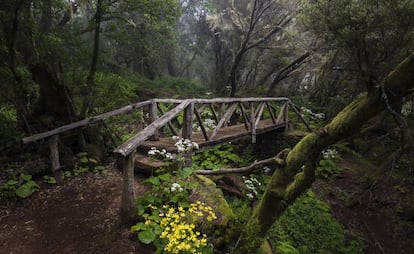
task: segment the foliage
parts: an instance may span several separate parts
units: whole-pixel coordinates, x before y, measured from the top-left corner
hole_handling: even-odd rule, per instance
[[[317,129],[322,127],[326,119],[326,115],[322,112],[315,113],[314,110],[310,109],[306,107],[302,106],[300,109],[301,113],[301,116],[305,119],[312,129]]]
[[[189,195],[197,184],[188,182],[192,172],[192,168],[181,168],[171,173],[166,173],[150,177],[142,183],[150,185],[150,189],[143,195],[137,198],[137,213],[139,217],[144,219],[145,223],[139,222],[130,229],[133,231],[138,231],[138,239],[145,244],[153,243],[157,248],[160,254],[163,249],[169,253],[200,253],[198,252],[173,252],[173,246],[176,251],[183,250],[200,250],[207,246],[203,236],[200,241],[199,233],[194,231],[195,227],[196,218],[191,214],[194,210],[194,204],[190,204],[189,199]],[[176,232],[187,233],[188,238],[176,239]]]
[[[50,184],[55,184],[57,183],[55,178],[47,175],[45,175],[44,177],[43,175],[44,182]]]
[[[364,253],[364,246],[359,240],[350,240],[346,239],[343,229],[339,223],[333,219],[329,212],[329,206],[325,203],[317,199],[313,193],[310,191],[298,199],[286,211],[275,224],[269,232],[268,236],[270,241],[277,251],[278,254],[291,254],[295,253],[306,254],[328,253],[343,254],[351,254]]]
[[[32,176],[30,175],[21,174],[18,180],[13,179],[9,180],[5,183],[0,185],[0,196],[2,196],[8,198],[16,196],[17,197],[22,198],[26,198],[30,196],[35,192],[39,190],[39,186],[36,182],[32,180]]]
[[[22,137],[23,133],[19,130],[17,122],[17,113],[15,109],[9,104],[4,104],[0,103],[0,129],[2,130],[0,133],[0,147],[0,151],[4,149],[5,150],[16,145],[21,137]]]
[[[334,149],[327,149],[322,151],[322,157],[316,170],[316,175],[319,177],[323,178],[327,178],[332,175],[338,173],[339,169],[339,168],[336,164],[336,163],[340,158],[340,156],[337,150],[333,148]]]
[[[188,207],[189,203],[188,197],[191,191],[196,185],[187,181],[190,176],[192,172],[191,168],[183,168],[171,173],[166,173],[155,176],[151,176],[142,183],[149,185],[150,189],[143,196],[138,197],[137,202],[137,209],[138,215],[143,215],[148,205],[161,206],[167,204],[171,205],[176,204],[183,207]]]
[[[164,76],[157,80],[157,82],[158,86],[162,87],[164,91],[170,92],[173,94],[179,94],[183,96],[190,97],[195,97],[201,95],[199,94],[204,94],[205,90],[205,88],[200,84],[194,81],[193,81],[178,77]]]
[[[412,28],[414,23],[414,1],[408,0],[404,1],[382,0],[378,1],[326,0],[319,1],[302,1],[301,22],[319,38],[324,41],[326,49],[333,49],[334,53],[330,57],[332,63],[327,62],[326,67],[342,71],[348,79],[364,84],[368,87],[372,87],[377,80],[381,80],[395,64],[405,57],[412,47],[414,36]],[[337,72],[330,77],[336,80],[341,76],[341,72]]]
[[[87,152],[81,152],[77,154],[78,160],[78,164],[77,162],[76,166],[73,171],[74,176],[76,176],[92,171],[95,173],[98,173],[106,175],[107,171],[104,166],[97,165],[98,163],[99,162],[95,159],[89,157]],[[70,177],[70,172],[68,173],[65,172],[65,176]]]
[[[97,72],[96,75],[95,81],[97,85],[94,88],[93,95],[93,103],[92,105],[95,111],[93,114],[102,113],[107,112],[131,103],[137,101],[138,97],[134,91],[136,88],[137,84],[130,79],[117,74],[105,72]]]
[[[265,175],[255,175],[251,174],[248,176],[242,176],[242,179],[246,187],[245,193],[246,197],[247,197],[252,200],[255,199],[260,199],[264,192],[268,181],[269,181],[269,176]]]
[[[206,205],[198,200],[196,203],[192,203],[188,208],[165,205],[158,207],[150,205],[148,206],[151,210],[151,214],[143,214],[145,221],[144,223],[140,222],[130,228],[132,232],[138,232],[138,239],[145,244],[153,243],[157,248],[157,253],[198,253],[203,254],[212,253],[212,248],[207,243],[207,236],[196,230],[196,224],[200,225],[205,222],[209,222],[215,220],[216,216],[211,207]]]
[[[234,152],[234,147],[230,144],[224,144],[198,153],[193,156],[194,168],[211,169],[218,169],[242,163],[243,159],[239,155]]]

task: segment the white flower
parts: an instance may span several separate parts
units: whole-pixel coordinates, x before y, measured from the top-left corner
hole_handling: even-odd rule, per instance
[[[313,114],[316,118],[320,119],[324,119],[325,118],[325,114],[323,113],[315,113],[317,114]]]
[[[251,193],[247,193],[246,196],[251,199],[254,199],[254,195]]]
[[[172,139],[176,141],[180,139],[180,137],[176,136],[172,136]]]
[[[183,189],[180,184],[176,183],[173,183],[171,187],[171,192],[176,192],[174,191],[182,192],[183,190]]]
[[[198,150],[199,148],[199,147],[198,143],[194,142],[192,144],[194,148]]]

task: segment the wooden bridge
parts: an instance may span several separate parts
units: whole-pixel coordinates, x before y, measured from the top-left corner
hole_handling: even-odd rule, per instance
[[[308,124],[304,120],[296,106],[287,98],[277,98],[267,97],[265,98],[224,98],[202,99],[153,99],[131,105],[73,123],[45,132],[23,138],[23,143],[28,143],[48,139],[49,145],[52,172],[58,181],[61,175],[59,159],[58,142],[59,135],[65,132],[101,122],[110,117],[140,111],[142,115],[147,116],[147,125],[134,136],[116,148],[113,152],[122,160],[124,180],[122,203],[122,214],[128,214],[134,209],[135,197],[133,190],[135,155],[137,150],[147,153],[152,146],[171,152],[176,152],[175,141],[170,137],[174,135],[198,143],[199,149],[203,149],[227,142],[246,138],[250,138],[254,144],[257,135],[278,129],[288,129],[293,126],[292,117],[301,122],[309,129]],[[186,161],[187,166],[191,166],[191,151],[187,152]],[[138,160],[146,160],[142,155]]]

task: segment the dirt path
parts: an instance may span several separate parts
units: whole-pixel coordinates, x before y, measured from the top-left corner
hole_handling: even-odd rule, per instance
[[[132,253],[153,253],[147,246],[140,246],[131,234],[119,224],[119,211],[121,196],[121,190],[122,178],[119,172],[111,171],[107,176],[90,173],[77,177],[65,182],[64,186],[55,186],[48,188],[42,188],[41,192],[37,193],[27,200],[13,207],[9,207],[0,204],[0,254],[20,254],[39,253],[43,254],[54,253],[104,253],[119,254]],[[138,194],[144,190],[138,186],[136,190]]]
[[[404,215],[405,211],[410,211],[414,209],[413,196],[409,193],[414,193],[414,186],[392,178],[385,174],[375,180],[368,178],[366,174],[373,171],[368,165],[357,161],[344,159],[339,166],[344,170],[328,181],[318,181],[318,183],[314,184],[313,189],[329,203],[331,207],[331,212],[336,219],[343,224],[348,234],[354,237],[362,238],[367,248],[365,254],[410,254],[414,253],[414,246],[413,217]]]

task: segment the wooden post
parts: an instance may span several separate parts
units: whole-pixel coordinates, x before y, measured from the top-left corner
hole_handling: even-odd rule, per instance
[[[219,109],[219,120],[220,118],[219,122],[220,121],[222,120],[224,116],[226,111],[225,102],[224,102],[220,104]],[[224,127],[228,126],[227,125],[226,121],[223,126]]]
[[[185,108],[184,113],[183,121],[182,134],[182,138],[192,140],[192,130],[193,122],[194,106],[194,102],[192,102]],[[186,152],[185,157],[185,164],[183,164],[187,167],[191,167],[192,165],[192,152],[191,150]]]
[[[122,189],[121,212],[121,220],[124,225],[130,226],[134,223],[135,215],[135,203],[134,180],[134,151],[123,158],[123,184]]]
[[[242,117],[243,115],[244,124],[246,131],[248,131],[250,127],[248,117],[246,113],[246,111],[242,103],[240,101],[239,103],[239,107],[241,111]]]
[[[285,110],[286,104],[287,103],[283,104],[281,108],[277,118],[276,120],[276,124],[278,124],[283,123],[281,122],[285,120],[284,115],[286,111]]]
[[[149,116],[150,123],[152,123],[158,119],[157,110],[157,102],[153,100],[152,101],[150,105]],[[159,134],[158,129],[149,139],[153,141],[155,141],[159,140]]]
[[[272,108],[269,103],[270,102],[266,102],[267,107],[273,123],[274,124],[276,123],[276,119]]]
[[[288,116],[289,104],[288,102],[285,103],[284,114],[284,119],[285,127],[285,131],[289,131],[289,120]]]
[[[62,185],[63,183],[62,173],[60,169],[59,155],[58,144],[58,135],[55,135],[49,138],[49,142],[50,157],[51,163],[51,171],[58,185]]]
[[[250,126],[251,131],[252,143],[255,144],[256,142],[256,124],[255,117],[254,102],[251,102],[250,105]]]
[[[196,108],[194,106],[194,112],[199,123],[200,127],[201,130],[205,139],[205,141],[209,141],[209,136],[208,138],[207,132],[204,126],[202,118],[200,114]]]

